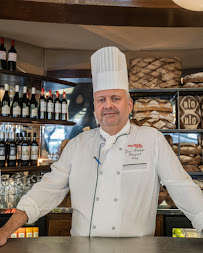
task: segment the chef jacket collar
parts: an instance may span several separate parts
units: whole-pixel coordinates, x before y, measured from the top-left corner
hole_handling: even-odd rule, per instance
[[[115,135],[112,136],[115,136],[115,140],[113,144],[115,144],[117,142],[118,138],[124,135],[128,135],[130,132],[130,120],[128,120],[125,126]],[[101,125],[99,129],[100,130],[100,134],[101,140],[105,143],[108,138],[111,137],[110,135],[101,128]]]

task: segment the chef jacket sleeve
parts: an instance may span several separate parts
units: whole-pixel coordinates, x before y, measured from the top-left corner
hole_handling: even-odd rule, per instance
[[[72,141],[69,142],[64,149],[59,160],[51,165],[51,172],[46,173],[42,178],[40,182],[35,184],[29,192],[24,196],[21,199],[17,206],[17,209],[25,211],[28,217],[28,223],[33,223],[41,217],[45,215],[59,205],[67,194],[69,190],[69,177],[71,169],[71,163],[69,158],[73,149],[72,145]]]
[[[157,140],[158,144],[155,149],[155,156],[157,156],[157,163],[158,175],[161,181],[166,187],[171,197],[178,208],[183,211],[186,216],[191,221],[194,228],[200,233],[203,228],[203,195],[199,187],[195,184],[193,182],[191,178],[188,173],[184,170],[178,158],[166,140],[163,134],[157,131]]]

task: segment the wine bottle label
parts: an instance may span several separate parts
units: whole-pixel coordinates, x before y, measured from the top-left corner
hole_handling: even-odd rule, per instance
[[[40,111],[42,112],[46,112],[46,102],[44,101],[40,101]]]
[[[21,160],[29,160],[29,146],[22,146],[22,151]]]
[[[37,117],[38,113],[37,108],[36,106],[35,108],[31,109],[30,115],[32,116],[30,117]]]
[[[17,54],[15,53],[10,52],[9,54],[8,52],[8,61],[11,61],[16,62],[17,60]]]
[[[14,107],[13,108],[13,114],[16,115],[20,115],[21,113],[21,109],[19,105]]]
[[[67,104],[62,104],[62,113],[67,113]]]
[[[29,116],[29,107],[26,107],[22,108],[22,115],[25,116]]]
[[[5,153],[6,149],[5,147],[0,147],[0,160],[5,160],[5,155],[6,151]]]
[[[10,160],[16,160],[16,147],[14,146],[10,146],[9,159]]]
[[[61,113],[61,104],[59,103],[55,103],[55,112],[57,113]]]
[[[31,146],[31,160],[37,160],[38,158],[38,149],[39,151],[38,146]]]
[[[2,108],[2,114],[9,114],[10,116],[10,107],[8,105],[4,105]]]
[[[17,159],[20,160],[21,158],[21,145],[18,145],[17,148]]]
[[[0,51],[0,60],[6,60],[6,52],[4,51]]]
[[[51,112],[49,113],[54,112],[54,103],[50,102],[48,102],[47,107],[47,112]]]

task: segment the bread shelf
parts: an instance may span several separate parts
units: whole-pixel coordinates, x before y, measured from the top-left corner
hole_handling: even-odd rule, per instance
[[[5,174],[18,172],[31,171],[50,171],[50,165],[43,165],[39,166],[35,165],[31,165],[29,166],[24,166],[8,167],[2,167],[0,168],[1,172],[1,174]]]
[[[0,122],[4,122],[11,123],[20,124],[24,123],[24,124],[41,125],[51,124],[56,125],[75,125],[75,122],[70,121],[58,120],[39,119],[24,118],[18,117],[19,118],[11,117],[4,117],[0,116]]]

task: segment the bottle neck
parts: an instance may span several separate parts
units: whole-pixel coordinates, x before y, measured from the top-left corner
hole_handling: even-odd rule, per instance
[[[11,42],[11,48],[14,48],[15,44],[15,41],[13,39]]]
[[[4,46],[4,38],[1,38],[1,46]]]

